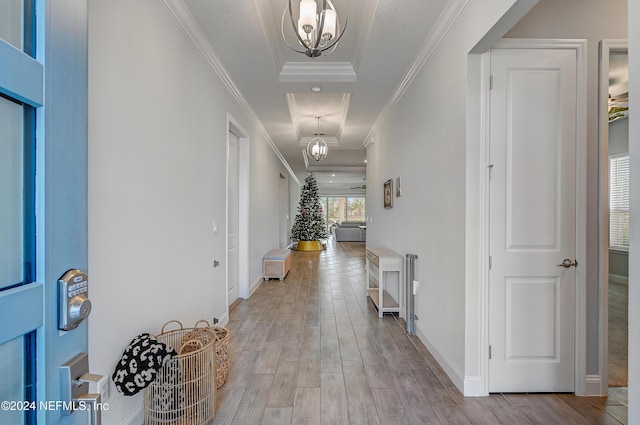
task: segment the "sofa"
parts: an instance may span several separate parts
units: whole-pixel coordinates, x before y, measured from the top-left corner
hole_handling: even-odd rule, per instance
[[[334,224],[334,234],[336,242],[351,242],[355,241],[362,242],[366,241],[366,230],[359,227],[366,225],[366,222],[358,221],[342,221],[342,222]]]

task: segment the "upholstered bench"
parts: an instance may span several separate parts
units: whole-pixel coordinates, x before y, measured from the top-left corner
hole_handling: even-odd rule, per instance
[[[263,257],[263,276],[264,280],[272,278],[276,278],[283,280],[290,268],[291,258],[291,252],[287,249],[273,249]]]

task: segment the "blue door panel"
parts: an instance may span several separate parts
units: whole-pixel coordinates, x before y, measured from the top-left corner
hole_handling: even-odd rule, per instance
[[[33,106],[40,106],[43,102],[43,65],[26,54],[0,39],[0,58],[2,58],[2,66],[0,66],[0,91],[4,94],[17,100]]]
[[[0,327],[0,345],[19,336],[30,332],[42,326],[43,322],[43,285],[36,283],[33,283],[0,292],[0,323],[11,323],[11,326],[4,326]]]

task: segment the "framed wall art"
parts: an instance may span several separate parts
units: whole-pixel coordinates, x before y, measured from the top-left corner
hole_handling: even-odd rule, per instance
[[[390,179],[384,183],[384,208],[392,208],[393,194],[393,181],[394,180]]]

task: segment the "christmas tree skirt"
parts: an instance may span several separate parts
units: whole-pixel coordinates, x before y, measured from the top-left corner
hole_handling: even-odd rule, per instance
[[[297,247],[296,250],[301,251],[319,251],[323,250],[323,246],[319,240],[315,240],[313,241],[298,241]]]

